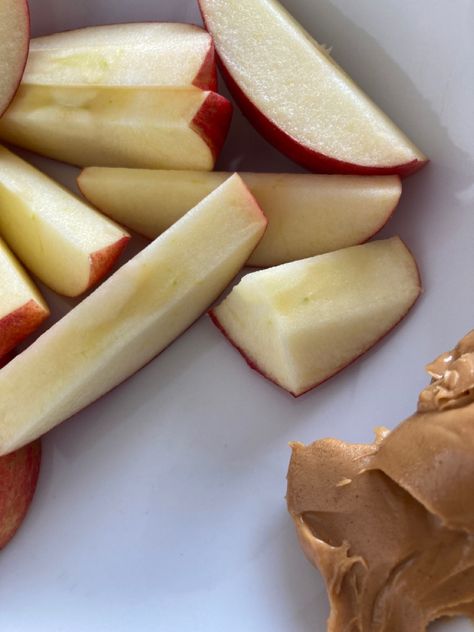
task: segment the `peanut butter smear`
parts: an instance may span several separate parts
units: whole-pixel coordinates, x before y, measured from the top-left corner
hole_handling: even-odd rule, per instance
[[[474,401],[474,329],[463,338],[457,346],[450,352],[441,355],[426,367],[428,373],[433,379],[432,383],[419,395],[418,411],[442,410],[464,406]]]
[[[474,333],[470,332],[450,354],[443,354],[426,368],[434,381],[420,395],[418,412],[403,422],[392,432],[378,428],[374,444],[350,444],[334,439],[324,439],[307,446],[294,442],[289,466],[287,499],[289,511],[295,523],[300,544],[309,560],[319,568],[326,582],[331,608],[327,632],[422,632],[430,622],[443,616],[465,615],[474,619],[474,396]]]

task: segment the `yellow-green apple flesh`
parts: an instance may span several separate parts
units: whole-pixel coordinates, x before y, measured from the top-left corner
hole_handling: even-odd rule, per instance
[[[4,358],[15,346],[21,342],[41,324],[49,315],[49,309],[41,294],[18,261],[2,239],[0,239],[0,358]]]
[[[30,33],[30,26],[28,5],[26,0],[0,0],[0,116],[6,110],[14,95],[20,83],[27,59]]]
[[[15,451],[0,457],[0,549],[6,546],[17,531],[24,519],[33,498],[39,475],[41,459],[41,444],[39,439]]]
[[[426,157],[369,98],[334,61],[329,55],[276,0],[198,0],[206,27],[212,35],[228,86],[243,112],[261,133],[281,151],[297,162],[314,171],[344,173],[408,175],[426,164]]]
[[[266,220],[254,199],[238,175],[233,175],[173,226],[120,268],[99,287],[0,371],[0,455],[18,448],[44,433],[108,391],[149,362],[197,319],[219,295],[242,267],[264,232]]]
[[[127,232],[29,164],[0,145],[0,233],[17,256],[30,271],[50,288],[63,295],[77,296],[98,282],[110,269],[130,238]]]
[[[396,237],[352,247],[256,272],[246,275],[224,300],[210,312],[213,320],[253,368],[294,395],[298,396],[334,375],[369,349],[401,320],[413,304],[421,291],[419,275],[415,261],[401,240]]]
[[[214,48],[211,36],[200,27],[191,24],[169,23],[135,23],[88,27],[32,39],[23,83],[41,85],[54,85],[175,86],[194,86],[207,90],[217,90],[217,84]]]
[[[383,227],[398,203],[402,191],[399,176],[367,176],[296,174],[239,173],[268,219],[268,226],[262,239],[248,260],[249,265],[266,267],[308,257],[361,243],[367,240]],[[79,188],[85,197],[101,211],[116,221],[152,239],[159,235],[225,180],[229,174],[220,172],[149,170],[97,167],[90,167],[83,170],[78,179]]]
[[[0,122],[0,137],[13,144],[61,161],[81,166],[88,165],[157,168],[212,170],[226,137],[232,114],[232,107],[229,101],[217,93],[190,87],[161,88],[151,87],[36,85],[22,83],[11,105]]]

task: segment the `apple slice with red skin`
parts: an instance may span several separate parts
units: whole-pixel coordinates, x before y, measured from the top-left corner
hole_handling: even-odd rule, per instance
[[[26,0],[0,0],[0,117],[8,107],[20,83],[27,59],[28,53],[30,31],[29,8]]]
[[[0,238],[0,359],[4,358],[15,346],[21,342],[41,324],[49,315],[49,309],[39,291],[3,240]]]
[[[28,510],[35,492],[40,471],[41,457],[41,440],[37,439],[31,443],[13,452],[0,457],[0,549],[4,548],[15,534],[23,521]],[[12,353],[0,358],[0,368],[4,367],[14,354]]]
[[[46,156],[79,166],[89,165],[156,168],[212,170],[227,134],[232,114],[232,104],[219,94],[192,87],[179,87],[165,88],[145,86],[97,86],[37,85],[22,83],[12,104],[0,121],[0,137],[13,144]]]
[[[329,55],[276,0],[198,0],[205,25],[213,37],[225,79],[230,90],[243,112],[261,133],[281,151],[297,162],[313,171],[342,173],[409,175],[427,163],[426,157],[364,93],[336,63]]]
[[[138,86],[194,86],[206,90],[217,91],[217,79],[213,41],[209,34],[200,27],[191,24],[150,22],[146,23],[116,24],[83,28],[31,39],[30,50],[23,80],[24,84],[49,85],[93,85]]]
[[[420,294],[421,288],[417,266],[411,254],[398,237],[344,249],[249,274],[240,281],[222,303],[210,311],[211,318],[252,367],[295,396],[299,396],[335,374],[364,353],[386,334],[403,318]]]
[[[14,536],[24,519],[33,498],[39,475],[41,459],[41,445],[39,439],[12,453],[0,457],[0,549],[4,548]]]
[[[38,437],[111,389],[146,364],[189,327],[215,300],[241,268],[266,229],[266,219],[252,196],[238,175],[233,175],[168,230],[120,268],[98,288],[12,360],[0,372],[0,455],[14,450]]]
[[[33,498],[39,475],[41,459],[41,444],[39,439],[13,452],[0,457],[0,549],[5,547],[15,534],[23,521]]]
[[[402,191],[399,176],[362,176],[299,174],[239,173],[268,219],[268,225],[262,240],[249,258],[248,265],[268,267],[365,242],[384,226],[398,203]],[[97,208],[116,221],[153,240],[225,180],[230,174],[223,172],[209,172],[129,169],[123,168],[90,167],[83,170],[78,179],[79,188],[85,197]]]
[[[9,246],[26,267],[51,289],[66,296],[77,296],[91,287],[107,274],[129,240],[129,234],[122,228],[76,197],[69,191],[5,148],[0,145],[0,232]]]

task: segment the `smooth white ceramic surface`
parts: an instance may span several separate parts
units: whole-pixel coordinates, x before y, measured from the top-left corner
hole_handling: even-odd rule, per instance
[[[456,342],[474,323],[474,63],[474,0],[417,0],[286,0],[285,4],[321,42],[333,46],[333,55],[431,158],[431,165],[405,182],[401,206],[382,234],[401,234],[418,259],[426,293],[400,327],[361,360],[319,388],[296,401],[251,371],[205,316],[148,367],[107,396],[48,435],[44,441],[44,460],[38,491],[25,524],[13,542],[0,555],[0,631],[5,632],[243,632],[324,632],[328,609],[322,580],[300,553],[284,501],[290,440],[310,441],[327,436],[369,442],[372,428],[382,423],[391,427],[413,410],[418,392],[425,383],[424,363]],[[93,24],[145,20],[200,21],[194,0],[30,0],[34,35]],[[299,170],[264,142],[236,110],[231,132],[220,162],[222,169]],[[72,187],[77,170],[33,156],[32,161]],[[472,631],[467,621],[436,624],[434,630]],[[68,308],[68,301],[52,297],[57,315]]]

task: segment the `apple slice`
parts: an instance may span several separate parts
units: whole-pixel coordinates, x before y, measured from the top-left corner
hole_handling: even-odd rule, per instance
[[[5,148],[0,146],[0,232],[20,260],[43,282],[58,293],[70,296],[77,296],[99,281],[110,269],[128,241],[130,236],[120,227],[78,199],[61,186]]]
[[[217,90],[214,48],[211,36],[201,28],[190,24],[166,23],[134,23],[89,27],[32,39],[30,45],[30,51],[23,81],[27,84],[145,86],[185,86],[190,85],[209,90]]]
[[[205,24],[213,38],[228,86],[244,113],[263,135],[281,151],[311,170],[329,172],[379,174],[397,173],[405,176],[426,164],[426,157],[355,84],[320,45],[302,28],[276,0],[198,0]]]
[[[332,376],[365,352],[398,323],[411,307],[421,291],[419,275],[415,261],[401,240],[397,237],[344,249],[246,275],[222,303],[210,312],[212,319],[255,369],[297,397]]]
[[[0,121],[0,137],[9,142],[55,159],[81,166],[92,165],[211,170],[223,144],[231,121],[232,107],[229,101],[216,93],[193,88],[166,88],[144,87],[36,85],[22,84],[11,106]]]
[[[29,42],[30,26],[28,5],[26,0],[0,0],[0,116],[4,112],[10,103],[20,83],[27,59]]]
[[[36,487],[39,475],[41,459],[41,448],[40,439],[10,454],[0,457],[0,549],[4,548],[14,535],[23,521],[32,500]]]
[[[266,225],[266,220],[254,199],[238,175],[234,175],[161,236],[123,266],[97,289],[0,371],[0,455],[31,441],[105,393],[146,364],[187,328],[216,298],[240,269],[261,237]]]
[[[268,219],[268,226],[263,238],[246,263],[256,266],[272,266],[365,242],[383,227],[398,203],[402,191],[399,176],[353,176],[300,174],[241,173],[241,177],[249,188]],[[227,178],[229,174],[221,172],[161,171],[98,167],[90,167],[83,170],[78,179],[79,188],[86,198],[109,217],[152,239],[165,230]]]
[[[31,333],[48,317],[50,312],[46,303],[38,290],[4,242],[0,238],[0,359],[5,356]]]

